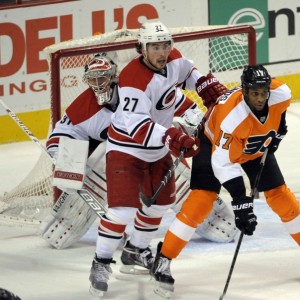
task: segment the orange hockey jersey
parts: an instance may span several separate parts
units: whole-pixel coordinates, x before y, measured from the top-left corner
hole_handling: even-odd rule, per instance
[[[270,96],[268,101],[269,111],[266,119],[263,124],[253,113],[245,101],[243,96],[241,87],[232,90],[224,94],[218,101],[205,125],[205,133],[211,141],[213,145],[211,162],[215,175],[222,184],[227,181],[243,175],[241,164],[261,156],[272,140],[275,136],[279,127],[282,113],[287,109],[291,101],[291,92],[288,86],[279,80],[272,79],[270,90]]]

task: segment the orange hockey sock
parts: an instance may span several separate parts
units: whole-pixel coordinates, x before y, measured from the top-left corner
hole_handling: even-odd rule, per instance
[[[169,229],[165,237],[161,251],[163,255],[171,259],[176,258],[182,250],[186,245],[193,235],[197,227],[209,214],[213,207],[213,203],[216,199],[218,195],[214,192],[201,190],[192,190],[186,200],[183,204],[180,212],[176,216]]]
[[[285,184],[277,188],[265,192],[267,202],[274,212],[279,216],[293,239],[300,245],[300,205],[294,194],[290,190]]]

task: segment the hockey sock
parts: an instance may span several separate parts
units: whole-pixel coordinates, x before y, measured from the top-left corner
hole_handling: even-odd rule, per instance
[[[273,189],[265,192],[266,199],[268,204],[277,215],[279,216],[293,239],[300,245],[300,205],[294,194],[290,190],[285,184]]]
[[[171,259],[177,257],[182,250],[186,245],[193,235],[197,226],[204,220],[213,208],[213,203],[217,196],[215,192],[206,191],[202,190],[192,190],[190,194],[187,199],[182,206],[181,211],[177,214],[175,219],[172,223],[165,237],[164,242],[162,248],[162,254]]]

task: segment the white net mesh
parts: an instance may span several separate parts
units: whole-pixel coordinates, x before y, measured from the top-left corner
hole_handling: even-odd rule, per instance
[[[63,42],[47,47],[44,51],[47,55],[50,68],[51,106],[52,124],[56,123],[64,110],[87,86],[83,83],[82,78],[85,65],[92,56],[100,52],[106,52],[117,63],[119,72],[136,55],[135,46],[137,30],[120,30],[82,39]],[[229,88],[239,85],[241,69],[245,64],[256,62],[250,59],[251,50],[255,49],[255,45],[249,45],[249,28],[241,26],[207,26],[205,27],[183,27],[170,29],[175,41],[175,47],[181,51],[183,55],[194,61],[195,66],[204,74],[211,72],[224,84]],[[42,154],[36,165],[27,177],[13,190],[0,198],[0,222],[7,224],[11,223],[18,224],[39,224],[43,217],[54,203],[54,195],[52,185],[52,163],[46,155]],[[204,109],[201,100],[194,91],[184,91],[200,108]]]
[[[23,224],[34,225],[39,224],[42,219],[53,204],[52,172],[52,164],[46,154],[42,154],[38,161],[32,170],[22,182],[11,191],[0,198],[0,223],[15,224]]]

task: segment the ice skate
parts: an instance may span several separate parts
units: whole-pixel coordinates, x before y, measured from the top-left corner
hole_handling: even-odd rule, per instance
[[[157,252],[154,262],[154,263],[151,269],[151,276],[155,279],[155,283],[154,292],[160,296],[166,298],[170,298],[172,295],[174,291],[174,283],[175,281],[171,274],[170,267],[171,260],[166,257],[163,256],[160,252],[162,246],[162,242],[158,243]]]
[[[111,259],[106,259],[98,258],[95,254],[94,260],[93,260],[89,279],[91,283],[90,290],[90,294],[96,297],[101,298],[102,298],[107,291],[108,289],[108,282],[110,274],[112,274],[112,270],[110,266],[110,263],[114,263],[116,262]]]
[[[128,241],[124,247],[122,252],[121,259],[123,265],[121,266],[120,271],[121,273],[132,274],[149,274],[149,272],[153,264],[154,259],[151,252],[150,248],[141,249],[134,246]]]

